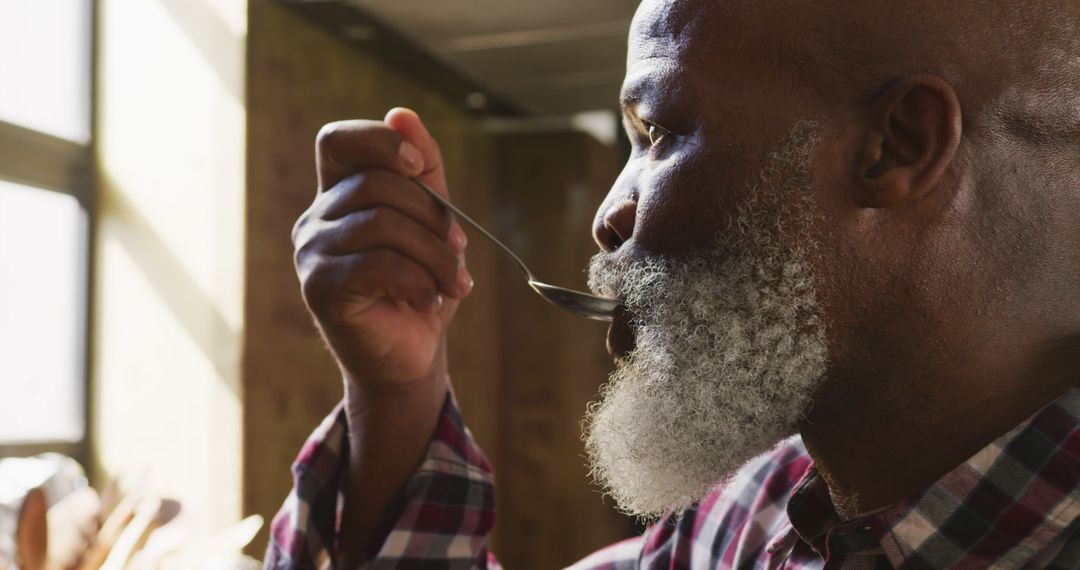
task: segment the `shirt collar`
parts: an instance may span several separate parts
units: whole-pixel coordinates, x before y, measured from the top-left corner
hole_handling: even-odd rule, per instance
[[[1065,530],[1080,517],[1080,389],[1074,387],[1048,406],[971,457],[915,497],[861,519],[843,521],[835,512],[826,484],[812,467],[796,488],[788,504],[788,516],[797,534],[825,559],[837,554],[867,554],[884,551],[895,568],[951,567],[957,564],[1021,566],[1064,534]]]

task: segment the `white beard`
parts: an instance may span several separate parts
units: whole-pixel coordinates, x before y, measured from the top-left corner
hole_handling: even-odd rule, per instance
[[[798,431],[798,423],[810,409],[812,396],[825,372],[827,357],[825,327],[819,313],[811,261],[816,245],[808,227],[814,210],[810,194],[809,160],[816,141],[811,124],[799,123],[781,149],[774,154],[728,232],[710,248],[686,258],[615,263],[600,253],[590,264],[590,287],[597,293],[620,296],[632,314],[637,346],[612,374],[598,401],[591,405],[586,418],[585,441],[593,475],[624,512],[648,518],[692,506],[751,459],[766,452]]]

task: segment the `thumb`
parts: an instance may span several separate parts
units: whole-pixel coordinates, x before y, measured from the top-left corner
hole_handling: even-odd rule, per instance
[[[401,135],[403,139],[417,148],[423,157],[424,167],[418,178],[446,197],[448,193],[442,154],[439,145],[427,129],[418,114],[410,109],[398,107],[390,110],[383,121]]]

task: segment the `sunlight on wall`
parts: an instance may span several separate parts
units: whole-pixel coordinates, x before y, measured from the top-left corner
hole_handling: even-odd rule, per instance
[[[181,500],[187,513],[207,532],[241,518],[241,430],[240,357],[243,328],[244,168],[245,151],[244,66],[246,0],[101,0],[100,9],[97,121],[99,192],[95,310],[92,428],[98,475],[131,477],[146,473],[149,488]]]

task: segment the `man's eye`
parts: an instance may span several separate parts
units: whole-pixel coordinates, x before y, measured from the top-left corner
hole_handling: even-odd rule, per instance
[[[656,146],[660,142],[670,133],[667,130],[652,123],[647,123],[647,132],[649,141],[652,146]]]

